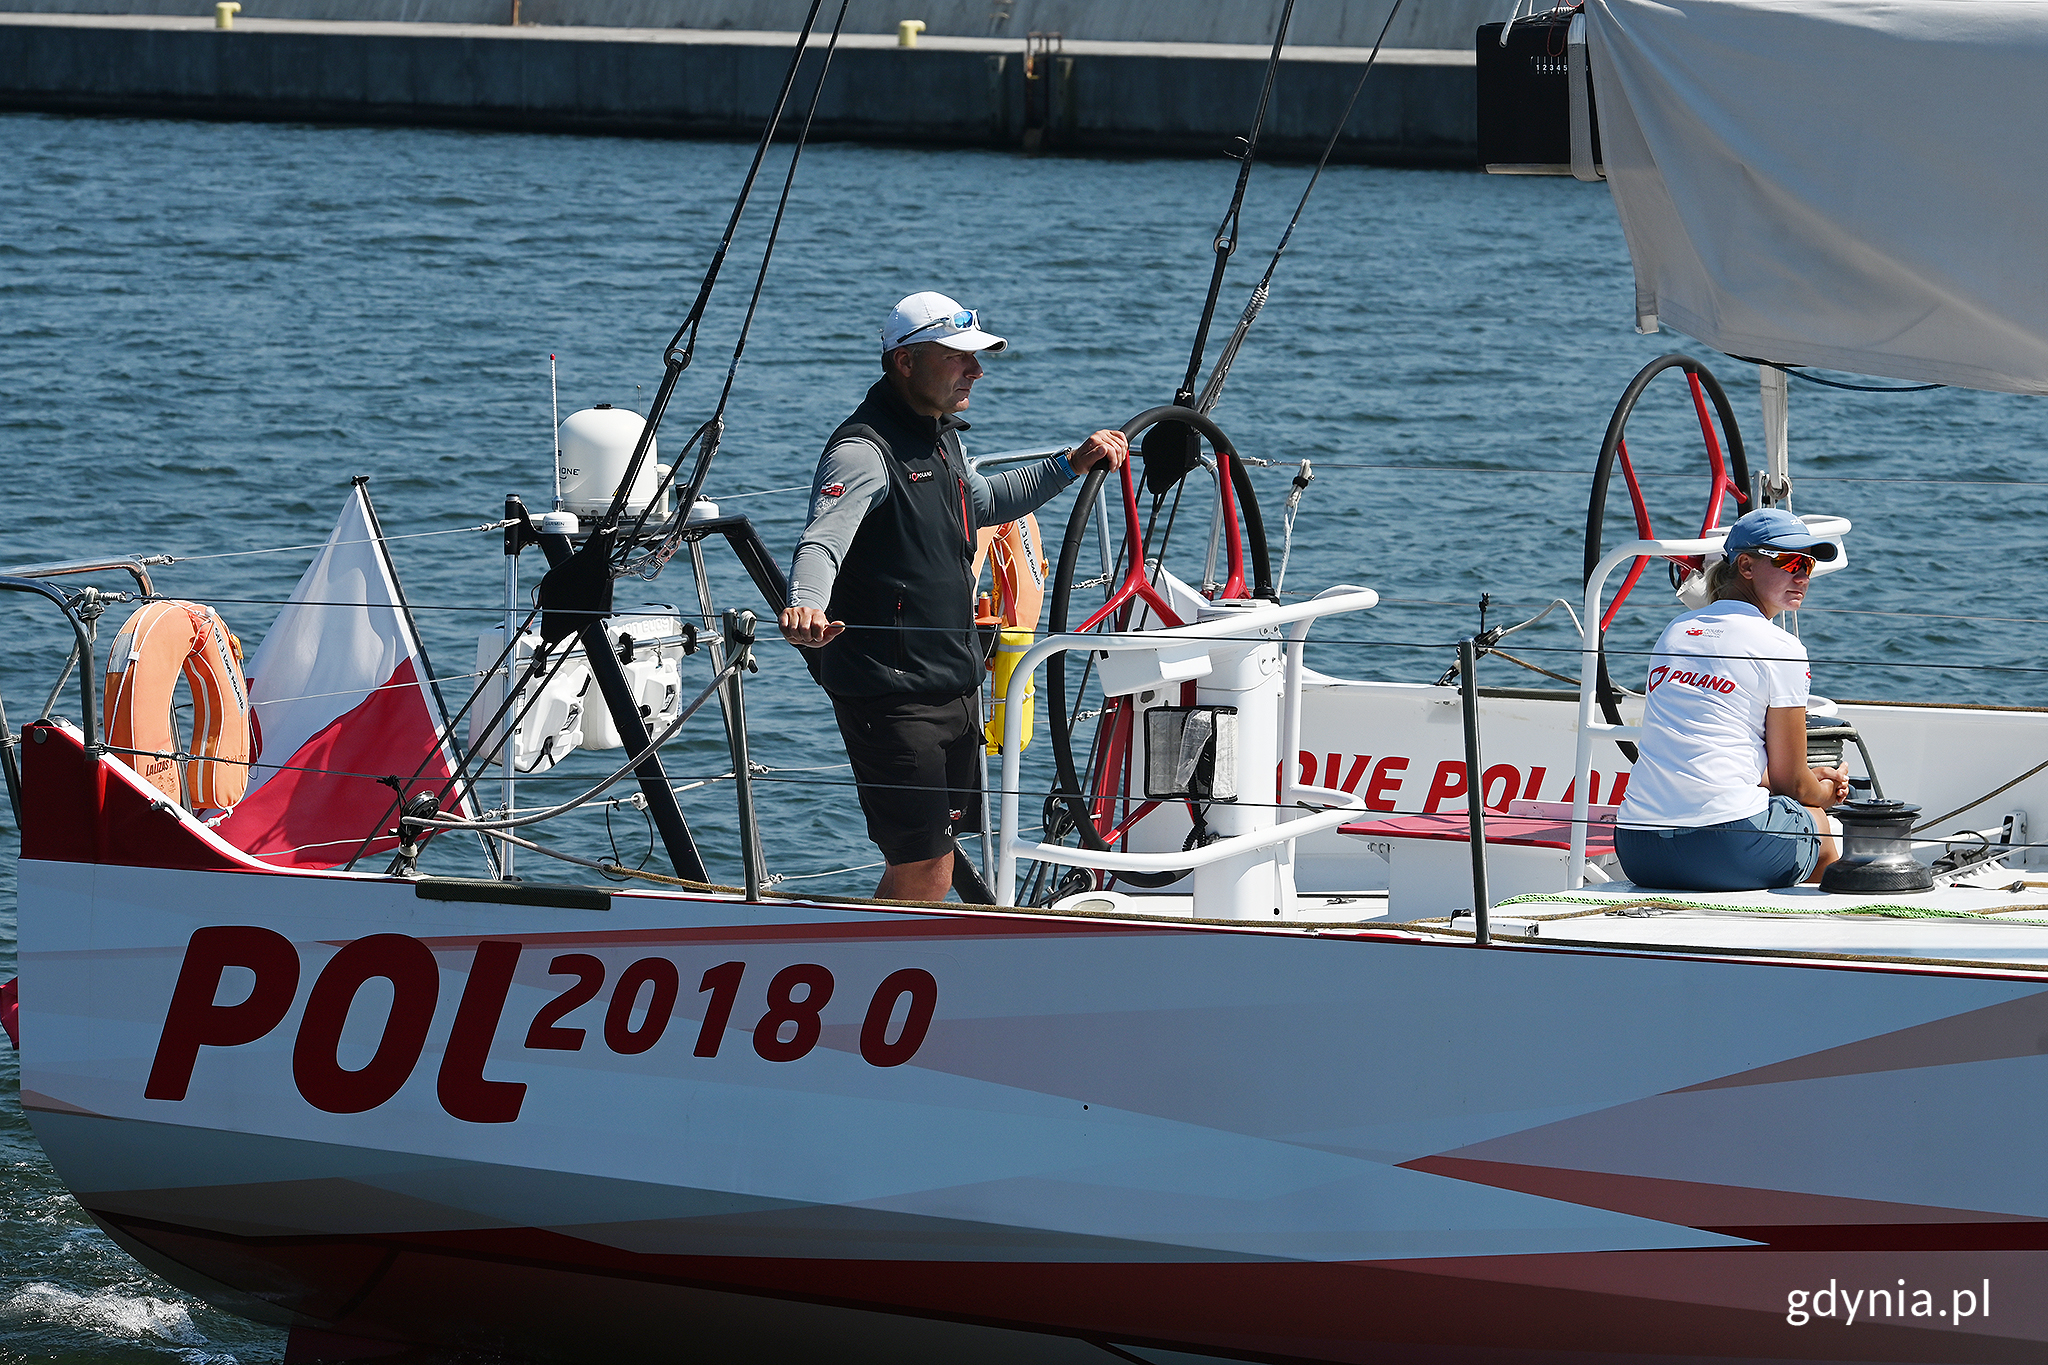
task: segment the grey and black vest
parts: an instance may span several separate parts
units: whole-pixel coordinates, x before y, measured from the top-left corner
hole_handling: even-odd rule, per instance
[[[844,621],[850,629],[821,649],[817,678],[829,693],[847,698],[920,693],[956,697],[979,688],[984,669],[974,617],[973,560],[977,527],[964,475],[965,461],[957,432],[969,425],[954,415],[936,418],[918,414],[882,379],[828,441],[827,446],[849,438],[865,439],[879,448],[889,481],[888,499],[865,516],[839,568],[828,609],[831,620]]]

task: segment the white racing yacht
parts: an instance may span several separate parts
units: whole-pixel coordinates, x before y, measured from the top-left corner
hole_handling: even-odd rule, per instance
[[[1596,472],[1578,625],[1574,688],[1478,689],[1473,667],[1507,632],[1464,641],[1457,681],[1336,680],[1305,666],[1313,627],[1371,622],[1373,585],[1279,592],[1258,506],[1229,436],[1193,407],[1152,408],[1128,424],[1145,466],[1089,479],[1050,560],[1050,632],[1040,637],[1034,541],[1020,530],[999,549],[991,786],[1001,811],[967,903],[913,904],[791,894],[762,875],[745,732],[752,615],[712,610],[702,557],[728,543],[773,603],[780,570],[745,520],[698,506],[712,423],[667,467],[654,464],[653,422],[575,414],[597,485],[504,516],[508,619],[478,645],[483,687],[444,706],[361,487],[246,674],[215,615],[160,594],[143,559],[24,566],[0,580],[64,613],[77,639],[78,715],[33,720],[4,751],[20,820],[21,1098],[54,1165],[89,1214],[146,1267],[222,1308],[290,1329],[289,1359],[1103,1362],[2035,1362],[2048,1353],[2048,1178],[2025,1153],[2048,1120],[2048,878],[2028,827],[2048,804],[2048,710],[1816,701],[1808,742],[1866,784],[1839,813],[1847,854],[1822,887],[1683,895],[1624,881],[1607,834],[1631,764],[1638,648],[1603,639],[1617,597],[1667,573],[1683,589],[1739,510],[1792,503],[1786,374],[1801,366],[2010,392],[2048,393],[2048,295],[2035,283],[2048,159],[2035,137],[2048,10],[2017,0],[1595,0],[1511,26],[1540,28],[1572,144],[1557,168],[1609,182],[1637,270],[1638,320],[1763,363],[1763,461],[1751,472],[1732,403],[1705,363],[1669,356],[1626,390]],[[1626,421],[1657,377],[1698,406],[1710,498],[1701,527],[1602,533],[1612,474],[1633,491]],[[716,698],[732,753],[746,885],[708,883],[660,746]],[[600,800],[647,809],[672,870],[633,870],[550,843],[548,823]],[[552,806],[519,802],[520,780],[578,746],[617,754],[612,778]],[[612,586],[687,558],[702,610],[614,609]],[[1207,552],[1176,561],[1142,513],[1170,491],[1209,506]],[[1034,706],[1046,713],[1056,772],[1047,792],[1023,765]],[[477,839],[499,876],[437,874],[438,851]],[[159,716],[180,673],[201,702],[191,736]],[[549,559],[537,609],[521,616],[520,553]],[[1814,533],[1854,548],[1849,522],[1800,507]],[[99,615],[134,600],[136,617],[101,651]]]

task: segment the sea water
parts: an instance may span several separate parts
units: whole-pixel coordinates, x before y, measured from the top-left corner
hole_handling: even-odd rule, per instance
[[[112,553],[180,555],[155,573],[160,590],[216,604],[252,652],[346,499],[350,476],[366,475],[435,665],[455,695],[504,593],[495,520],[509,491],[544,509],[551,499],[549,355],[558,356],[561,412],[604,401],[646,410],[669,341],[719,240],[752,148],[734,144],[371,129],[0,116],[0,384],[0,566]],[[1310,662],[1339,675],[1433,682],[1491,594],[1491,622],[1516,619],[1579,587],[1590,473],[1614,400],[1636,369],[1665,351],[1690,349],[1724,378],[1762,464],[1754,369],[1670,335],[1636,336],[1629,262],[1607,191],[1568,180],[1341,167],[1325,173],[1214,414],[1249,456],[1278,555],[1282,503],[1302,459],[1315,467],[1294,531],[1288,589],[1361,582],[1384,595],[1379,610],[1322,626]],[[816,146],[805,157],[728,409],[724,449],[707,486],[726,512],[746,512],[786,563],[821,442],[877,375],[878,326],[897,297],[933,287],[955,295],[1012,342],[974,391],[972,451],[1069,443],[1171,397],[1186,365],[1236,164]],[[1817,581],[1801,623],[1819,692],[1850,698],[2042,703],[2039,478],[2048,410],[2032,399],[1954,391],[1867,396],[1793,384],[1796,508],[1852,517],[1854,568]],[[0,1044],[0,1361],[277,1361],[282,1336],[217,1312],[144,1273],[86,1220],[43,1158],[19,1108],[17,1056]],[[770,641],[748,695],[768,868],[818,892],[865,893],[876,876],[827,706],[783,645]],[[777,152],[747,215],[660,438],[670,451],[712,411],[757,268],[786,152]],[[1706,491],[1704,459],[1679,380],[1662,378],[1629,433],[1660,533],[1696,530]],[[15,726],[40,714],[69,640],[46,603],[0,595],[0,693]],[[1308,177],[1304,167],[1258,167],[1208,353],[1214,358]],[[715,877],[738,878],[729,783],[683,796]],[[1615,623],[1615,647],[1643,648],[1676,604],[1654,570]],[[1571,674],[1577,642],[1562,614],[1515,638],[1522,658]],[[15,829],[0,811],[0,981],[13,974]],[[715,723],[693,727],[669,759],[675,776],[716,776],[727,763]],[[628,811],[572,832],[633,862],[650,851],[642,817]],[[714,545],[710,569],[721,604],[765,609],[741,571]],[[674,570],[638,597],[696,605]],[[1497,659],[1482,669],[1490,685],[1546,684]],[[1199,574],[1201,536],[1184,536],[1169,567]],[[617,754],[575,756],[562,778],[606,772]],[[435,854],[445,872],[476,856],[457,845]],[[1040,515],[1056,542],[1070,497]],[[114,606],[100,629],[103,646],[129,608]],[[77,718],[76,680],[54,710]]]

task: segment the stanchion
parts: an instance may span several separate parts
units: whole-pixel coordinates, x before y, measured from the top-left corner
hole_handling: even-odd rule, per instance
[[[1471,853],[1476,945],[1490,944],[1490,931],[1486,857],[1483,767],[1481,759],[1476,681],[1476,647],[1469,637],[1459,643],[1459,664],[1464,734],[1469,819],[1468,833]]]
[[[755,641],[756,617],[751,611],[727,609],[723,614],[724,642],[727,658],[744,661],[744,667],[736,669],[726,686],[726,696],[730,746],[735,781],[746,899],[751,902],[761,901],[764,873],[751,780],[751,766],[745,714],[742,675],[754,666],[750,654]]]

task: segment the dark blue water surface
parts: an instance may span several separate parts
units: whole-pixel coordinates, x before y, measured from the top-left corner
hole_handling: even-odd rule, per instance
[[[331,528],[353,474],[368,476],[400,564],[439,672],[461,674],[503,599],[496,537],[475,531],[513,490],[543,508],[550,497],[548,355],[559,355],[563,412],[599,401],[646,407],[667,341],[716,243],[751,148],[720,144],[12,116],[0,118],[0,466],[7,474],[0,565],[127,551],[192,557],[158,572],[162,589],[216,604],[253,650],[309,556]],[[1684,339],[1633,335],[1631,273],[1607,192],[1571,181],[1343,167],[1328,172],[1216,415],[1252,456],[1273,524],[1295,461],[1315,460],[1287,586],[1364,582],[1388,598],[1377,612],[1327,627],[1311,661],[1342,675],[1434,680],[1486,591],[1508,612],[1577,588],[1590,468],[1613,401],[1636,368]],[[709,488],[787,557],[803,513],[804,486],[823,439],[876,375],[876,328],[898,296],[937,287],[980,309],[1012,342],[975,393],[971,446],[982,452],[1074,439],[1170,397],[1184,364],[1234,163],[1058,159],[823,145],[808,151]],[[2047,534],[2029,506],[2048,410],[2030,399],[1952,391],[1878,397],[1794,387],[1798,508],[1855,518],[1855,569],[1818,585],[1803,621],[1819,690],[1844,697],[2042,701],[2034,583]],[[50,1172],[19,1110],[16,1056],[0,1046],[0,1361],[277,1361],[282,1338],[204,1307],[142,1272],[89,1224]],[[837,738],[822,698],[778,643],[749,691],[755,757],[779,770],[762,794],[768,866],[821,891],[867,892],[873,859],[840,768]],[[1661,529],[1696,524],[1704,493],[1696,432],[1671,380],[1630,433]],[[677,441],[710,412],[764,234],[772,194],[750,214],[663,436]],[[39,714],[68,638],[47,606],[0,598],[0,689],[15,725]],[[1302,167],[1258,170],[1223,315],[1227,327],[1306,177]],[[736,879],[730,792],[718,783],[683,798],[718,876]],[[1672,609],[1669,594],[1646,586],[1617,622],[1615,642],[1640,648]],[[0,842],[0,980],[13,974],[14,830]],[[679,746],[671,771],[710,775],[726,763],[712,725]],[[1568,672],[1572,635],[1546,622],[1516,652]],[[1754,369],[1710,356],[1754,428]],[[712,558],[723,600],[759,606],[730,558]],[[616,827],[629,860],[647,845],[631,815]],[[1488,683],[1538,682],[1505,664],[1488,664]],[[647,600],[687,600],[673,573]]]

